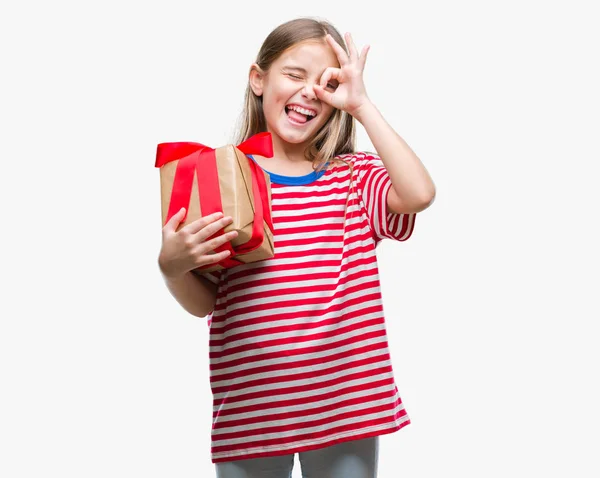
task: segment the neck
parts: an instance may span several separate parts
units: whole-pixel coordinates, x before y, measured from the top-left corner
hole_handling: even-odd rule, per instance
[[[295,144],[284,142],[280,138],[273,134],[272,136],[273,140],[273,158],[282,161],[292,163],[303,163],[308,161],[305,154],[307,143],[301,143]]]

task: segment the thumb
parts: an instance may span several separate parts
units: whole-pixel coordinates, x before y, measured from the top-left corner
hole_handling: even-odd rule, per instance
[[[186,208],[182,208],[170,218],[165,225],[163,229],[169,232],[174,232],[183,220],[186,214]]]
[[[323,101],[331,106],[333,106],[332,101],[333,94],[324,90],[324,88],[320,85],[316,84],[313,89],[314,89],[316,96],[322,101]]]

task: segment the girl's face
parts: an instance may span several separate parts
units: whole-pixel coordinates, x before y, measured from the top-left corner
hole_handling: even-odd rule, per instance
[[[271,66],[265,74],[254,64],[251,70],[250,83],[255,94],[262,97],[264,112],[268,131],[286,143],[303,144],[309,141],[327,121],[334,112],[334,108],[316,97],[313,86],[320,83],[322,74],[329,67],[340,68],[335,52],[327,44],[313,41],[298,44],[284,52]],[[333,79],[326,87],[326,91],[333,92],[338,85]]]

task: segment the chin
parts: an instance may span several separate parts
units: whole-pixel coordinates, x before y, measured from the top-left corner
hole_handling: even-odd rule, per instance
[[[268,125],[268,131],[280,138],[283,141],[290,144],[300,144],[307,143],[313,137],[315,133],[312,129],[304,132],[298,131],[291,131],[286,128],[285,125],[281,126],[279,125],[274,128]]]

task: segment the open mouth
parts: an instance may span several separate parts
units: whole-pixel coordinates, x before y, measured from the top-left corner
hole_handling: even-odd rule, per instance
[[[286,114],[291,121],[295,123],[304,124],[310,121],[316,117],[316,113],[311,111],[300,108],[294,105],[290,105],[285,107]]]

